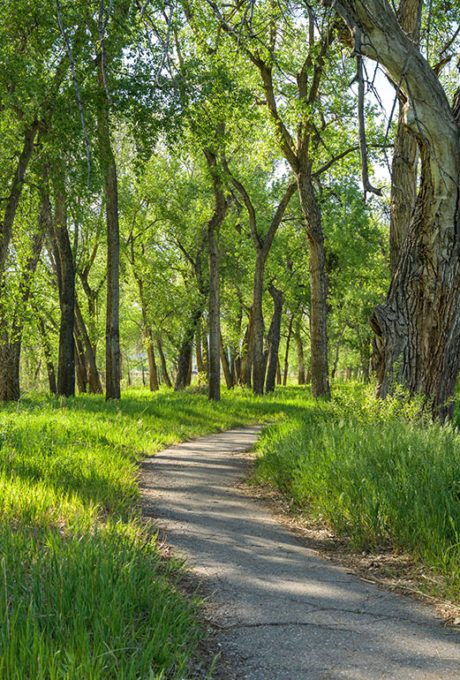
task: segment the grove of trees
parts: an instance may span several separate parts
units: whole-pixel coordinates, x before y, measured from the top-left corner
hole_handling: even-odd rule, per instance
[[[162,384],[180,391],[190,384],[194,368],[212,400],[220,399],[221,373],[228,388],[242,384],[261,396],[296,373],[299,384],[310,383],[314,397],[329,397],[334,378],[352,371],[366,381],[374,370],[380,398],[402,386],[410,396],[421,394],[434,417],[450,418],[460,364],[460,144],[459,33],[460,11],[457,3],[439,0],[361,1],[187,0],[3,0],[0,13],[0,400],[17,401],[23,390],[47,382],[50,391],[60,396],[105,392],[107,399],[119,399],[122,381],[130,383],[135,368],[154,391]]]

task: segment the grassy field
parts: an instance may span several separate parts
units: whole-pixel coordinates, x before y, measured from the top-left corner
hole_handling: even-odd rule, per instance
[[[460,437],[456,429],[412,422],[413,414],[396,399],[379,408],[364,389],[342,385],[331,402],[315,402],[305,388],[287,387],[263,398],[253,398],[248,391],[224,392],[220,404],[210,404],[198,390],[185,393],[133,391],[125,393],[120,403],[106,403],[100,395],[58,400],[41,395],[26,396],[17,404],[0,406],[0,679],[5,680],[160,680],[185,678],[188,664],[203,633],[197,621],[198,602],[184,596],[178,585],[182,565],[161,559],[154,534],[138,518],[136,473],[141,459],[173,443],[206,433],[256,422],[277,421],[266,430],[259,444],[258,472],[260,479],[280,488],[301,510],[319,517],[339,531],[350,536],[355,547],[378,547],[382,542],[410,551],[443,575],[442,594],[458,600],[460,577]]]
[[[460,451],[459,414],[457,410],[454,424],[443,426],[421,422],[417,417],[417,405],[406,405],[403,399],[392,399],[378,405],[363,386],[342,385],[331,402],[311,402],[301,415],[274,425],[265,431],[258,443],[258,479],[276,486],[302,513],[319,519],[339,534],[350,537],[353,548],[361,550],[372,550],[390,546],[396,551],[406,551],[442,578],[427,583],[426,592],[460,603]]]
[[[153,395],[144,391],[129,391],[119,403],[106,403],[101,396],[85,396],[59,400],[41,395],[29,396],[17,403],[0,407],[0,679],[5,680],[76,680],[181,678],[202,634],[196,620],[197,603],[184,598],[176,584],[181,565],[161,560],[154,536],[145,529],[136,514],[136,472],[140,459],[173,443],[210,432],[279,417],[282,413],[297,413],[300,407],[295,396],[292,400],[275,397],[259,400],[246,393],[225,396],[220,405],[209,404],[205,395],[197,393],[178,394],[168,391]]]

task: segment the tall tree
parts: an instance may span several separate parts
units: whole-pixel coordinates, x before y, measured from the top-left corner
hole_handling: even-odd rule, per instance
[[[334,7],[348,26],[355,51],[379,61],[393,84],[400,89],[405,98],[404,115],[405,123],[417,138],[421,162],[421,182],[398,265],[394,274],[386,302],[376,307],[371,320],[373,330],[381,339],[384,367],[380,389],[381,397],[389,393],[395,383],[404,384],[412,395],[421,392],[429,400],[434,414],[443,420],[453,412],[452,400],[460,367],[460,244],[460,214],[458,209],[460,186],[460,89],[450,103],[439,78],[419,49],[403,29],[391,4],[385,0],[371,0],[365,3],[359,1],[334,3]]]

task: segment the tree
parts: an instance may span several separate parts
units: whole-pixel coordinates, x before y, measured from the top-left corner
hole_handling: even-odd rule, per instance
[[[456,91],[453,102],[449,102],[439,77],[403,29],[393,8],[387,0],[373,0],[365,3],[358,1],[335,3],[334,7],[348,27],[355,51],[379,61],[391,81],[404,97],[404,123],[413,133],[418,143],[421,166],[420,186],[399,261],[385,303],[376,307],[371,318],[372,328],[380,340],[383,368],[380,387],[380,397],[388,394],[395,383],[403,384],[412,396],[420,391],[430,403],[433,414],[443,420],[451,415],[453,407],[452,400],[460,367],[460,355],[458,351],[460,340],[460,217],[458,209],[460,185],[460,90]]]

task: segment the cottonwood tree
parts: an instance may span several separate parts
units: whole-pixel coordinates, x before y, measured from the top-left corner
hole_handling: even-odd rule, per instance
[[[340,136],[337,125],[339,120],[343,131],[350,123],[351,103],[346,94],[339,98],[336,92],[345,92],[351,75],[342,65],[336,49],[337,28],[333,12],[315,3],[296,6],[295,12],[283,11],[272,2],[260,3],[249,2],[230,6],[210,3],[223,31],[233,40],[238,49],[252,65],[258,75],[268,113],[276,133],[279,146],[296,179],[306,236],[309,247],[309,272],[311,297],[310,320],[312,391],[315,396],[329,396],[327,325],[327,282],[325,272],[325,250],[320,207],[315,186],[319,176],[337,160],[355,149],[346,147],[347,136]]]
[[[420,391],[430,403],[434,415],[443,420],[452,413],[452,401],[460,365],[459,343],[460,336],[460,215],[458,210],[460,185],[460,92],[459,88],[450,102],[438,75],[404,29],[397,14],[390,3],[385,0],[372,0],[366,3],[358,1],[334,3],[334,7],[349,29],[354,51],[378,61],[404,100],[404,122],[417,140],[421,166],[420,181],[415,206],[386,301],[375,308],[371,321],[373,330],[380,340],[383,368],[381,375],[380,396],[386,396],[396,382],[403,384],[412,396]]]

